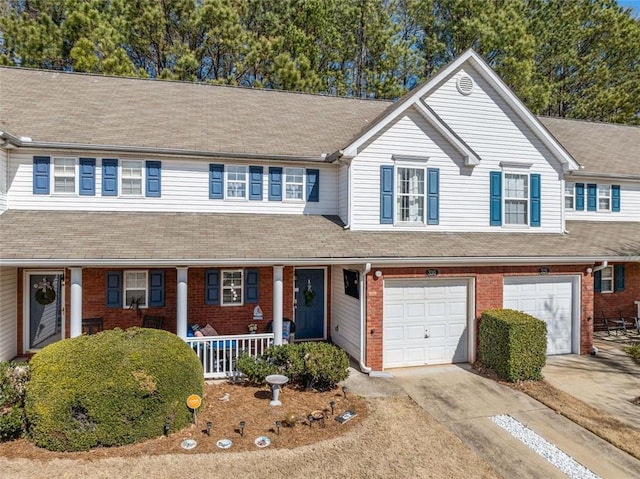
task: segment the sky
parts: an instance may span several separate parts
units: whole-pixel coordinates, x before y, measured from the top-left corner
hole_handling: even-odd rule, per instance
[[[640,17],[640,0],[618,0],[619,5],[623,6],[624,7],[632,8],[634,10],[634,14],[636,17]]]

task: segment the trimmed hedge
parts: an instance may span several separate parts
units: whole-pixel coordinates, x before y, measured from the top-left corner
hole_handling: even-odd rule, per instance
[[[21,436],[25,426],[24,403],[24,399],[26,384],[29,379],[30,369],[28,363],[17,363],[4,361],[0,363],[0,441],[15,439]]]
[[[29,437],[38,446],[57,451],[79,451],[101,446],[122,445],[161,435],[165,421],[170,421],[172,431],[180,429],[190,423],[191,415],[184,401],[191,394],[203,395],[204,381],[202,365],[190,347],[176,335],[163,330],[132,328],[125,331],[118,329],[56,342],[36,354],[31,360],[32,376],[27,386],[25,406]]]
[[[547,346],[546,329],[546,323],[527,314],[509,309],[495,309],[484,311],[481,318],[479,337],[479,358],[482,363],[504,379],[513,382],[523,380],[542,380],[542,370],[546,362],[546,350]]]
[[[290,383],[308,389],[329,390],[333,388],[341,381],[347,378],[349,362],[347,354],[341,349],[331,344],[318,342],[304,342],[270,347],[265,351],[264,355],[256,358],[242,356],[237,363],[238,369],[247,376],[252,383],[264,383],[266,376],[270,374],[282,374],[290,378]]]

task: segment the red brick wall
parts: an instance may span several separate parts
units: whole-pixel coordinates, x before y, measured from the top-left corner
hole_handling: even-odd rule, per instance
[[[367,276],[367,342],[366,361],[367,365],[375,370],[382,370],[383,358],[383,340],[382,336],[383,316],[383,291],[384,279],[399,278],[425,278],[425,268],[374,268]],[[476,331],[476,350],[479,320],[484,309],[503,308],[503,281],[505,276],[516,275],[538,275],[539,266],[513,267],[499,267],[472,267],[438,268],[438,278],[464,277],[475,278],[475,316],[474,327]],[[553,266],[549,268],[551,275],[564,274],[580,274],[582,278],[581,342],[580,347],[581,354],[586,354],[591,351],[593,340],[593,277],[585,273],[587,265]],[[375,270],[383,271],[383,277],[377,279],[372,275]]]
[[[615,318],[619,317],[619,309],[624,317],[635,317],[637,314],[637,308],[633,301],[640,301],[640,263],[625,263],[625,289],[623,292],[603,293],[594,293],[594,309],[598,324],[601,317],[601,311],[607,317]]]

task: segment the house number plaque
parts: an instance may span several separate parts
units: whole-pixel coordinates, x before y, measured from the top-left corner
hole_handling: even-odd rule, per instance
[[[427,269],[425,273],[427,277],[434,277],[438,276],[438,270],[436,269]]]

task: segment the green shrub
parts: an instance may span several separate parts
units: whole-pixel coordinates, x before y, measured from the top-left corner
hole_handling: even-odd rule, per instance
[[[5,362],[0,362],[0,441],[8,440],[17,438],[21,436],[25,426],[24,403],[25,388],[29,377],[29,367],[28,363]]]
[[[270,374],[282,374],[290,378],[290,383],[308,389],[314,388],[320,390],[332,389],[339,382],[347,378],[349,361],[347,355],[342,349],[326,343],[310,342],[290,344],[269,347],[263,356],[256,358],[244,356],[237,363],[239,370],[247,376],[252,383],[264,383],[265,377]]]
[[[480,325],[479,340],[479,358],[482,363],[504,379],[513,382],[521,380],[542,380],[542,369],[546,362],[546,323],[522,312],[506,309],[495,309],[483,312]]]
[[[636,363],[640,364],[640,344],[634,344],[636,345],[629,346],[624,348],[624,351],[631,356],[631,357]]]
[[[202,366],[197,357],[184,341],[172,333],[154,329],[132,328],[125,331],[118,329],[56,342],[35,355],[31,361],[32,375],[27,387],[25,406],[29,436],[36,445],[51,450],[76,451],[101,446],[122,445],[161,435],[165,421],[169,420],[173,431],[189,424],[191,416],[185,402],[189,394],[202,395],[204,386]]]

